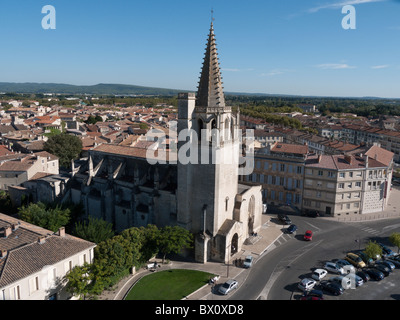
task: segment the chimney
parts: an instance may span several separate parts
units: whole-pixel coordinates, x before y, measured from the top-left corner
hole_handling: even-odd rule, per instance
[[[7,250],[2,250],[4,249],[0,250],[0,259],[6,257],[8,252]]]
[[[12,226],[12,231],[16,231],[19,227],[19,224],[12,224],[11,228]]]
[[[322,156],[320,153],[318,156],[318,163],[320,163],[322,158]]]
[[[58,235],[61,237],[65,237],[65,227],[60,227],[58,231]]]
[[[6,238],[11,235],[12,231],[12,230],[11,226],[7,226],[3,228],[3,237]]]
[[[38,243],[41,244],[45,243],[45,236],[40,236],[38,239]]]
[[[352,164],[352,156],[350,155],[345,155],[344,157],[345,161],[349,163],[350,164]]]

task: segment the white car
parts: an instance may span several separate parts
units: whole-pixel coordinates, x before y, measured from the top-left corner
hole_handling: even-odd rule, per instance
[[[307,278],[303,278],[299,284],[298,283],[298,288],[303,291],[310,291],[315,286],[316,282],[315,280]]]
[[[230,279],[220,286],[218,290],[221,294],[227,295],[228,293],[234,289],[237,289],[238,285],[238,282],[235,280]]]
[[[315,280],[319,281],[324,278],[327,274],[327,271],[324,269],[316,269],[313,273],[311,277]]]
[[[250,268],[252,265],[253,261],[253,257],[250,255],[248,256],[246,256],[243,264],[244,268]]]
[[[340,266],[333,262],[326,262],[324,268],[325,269],[330,272],[339,274],[343,274],[345,273],[344,269]]]

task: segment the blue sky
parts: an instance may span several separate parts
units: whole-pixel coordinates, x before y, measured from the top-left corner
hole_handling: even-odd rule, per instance
[[[162,0],[131,1],[57,0],[3,0],[0,4],[2,15],[0,22],[1,55],[0,66],[0,82],[49,82],[88,85],[100,83],[120,83],[189,90],[196,90],[213,8],[215,20],[214,24],[224,84],[225,92],[243,92],[327,96],[361,96],[400,97],[400,0],[264,0]],[[356,10],[356,30],[346,30],[342,29],[342,6],[352,4]],[[44,16],[41,12],[44,5],[53,5],[56,10],[56,30],[44,30],[40,24]]]

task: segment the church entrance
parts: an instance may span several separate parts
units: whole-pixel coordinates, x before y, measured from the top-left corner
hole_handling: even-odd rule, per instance
[[[231,256],[238,252],[238,240],[239,238],[237,233],[235,233],[232,238],[231,244],[230,253]]]

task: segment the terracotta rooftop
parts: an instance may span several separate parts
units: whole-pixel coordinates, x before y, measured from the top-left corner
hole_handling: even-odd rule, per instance
[[[0,231],[1,229],[0,246],[0,250],[7,250],[6,256],[0,259],[0,288],[13,283],[30,275],[41,271],[46,266],[53,265],[85,250],[95,246],[95,244],[67,234],[60,236],[50,231],[0,213]],[[12,227],[11,232],[8,237],[4,237],[4,227]],[[39,243],[38,239],[42,236],[46,237],[43,243]],[[13,225],[18,227],[13,230]]]
[[[391,152],[387,150],[377,146],[372,146],[365,154],[374,159],[386,165],[387,166],[390,164],[393,159],[394,153]]]
[[[279,143],[275,143],[271,148],[271,152],[287,153],[296,154],[304,154],[304,155],[308,154],[308,146],[306,145],[289,144]]]

